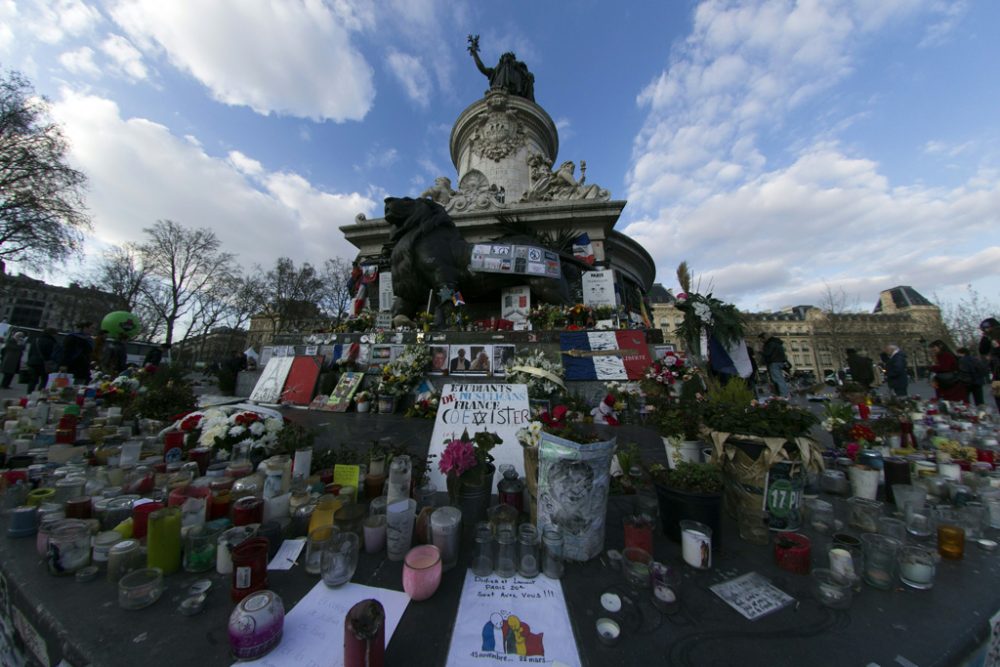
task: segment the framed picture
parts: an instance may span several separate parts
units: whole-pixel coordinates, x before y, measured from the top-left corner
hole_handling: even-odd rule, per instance
[[[450,354],[448,368],[449,374],[453,375],[458,374],[470,374],[472,361],[470,346],[464,345],[451,345],[449,349]]]
[[[470,348],[470,365],[469,374],[478,375],[486,375],[490,374],[492,366],[492,345],[472,345]]]
[[[493,350],[493,364],[492,362],[493,375],[498,376],[504,376],[506,373],[506,366],[514,357],[516,353],[516,347],[511,344],[496,344],[492,346]]]
[[[431,363],[428,373],[432,375],[443,375],[448,372],[449,360],[449,345],[432,345],[430,348]]]

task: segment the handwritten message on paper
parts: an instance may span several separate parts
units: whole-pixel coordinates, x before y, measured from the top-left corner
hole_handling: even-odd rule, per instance
[[[793,601],[792,597],[774,586],[763,576],[755,572],[751,572],[734,579],[711,586],[711,590],[747,619],[754,620],[782,608]]]
[[[386,615],[385,639],[387,646],[410,599],[405,593],[351,583],[335,589],[329,588],[321,581],[286,614],[282,642],[269,654],[255,661],[234,663],[240,667],[343,667],[345,618],[352,605],[366,599],[376,599],[383,605]]]
[[[447,384],[443,387],[428,454],[441,456],[447,441],[460,437],[466,429],[471,437],[482,430],[497,434],[503,441],[491,451],[498,471],[501,464],[508,463],[514,465],[520,474],[524,475],[523,452],[516,436],[517,431],[527,426],[530,420],[530,413],[527,386],[518,384],[467,383],[463,384]],[[440,489],[446,488],[446,480],[434,464],[430,469],[431,481]],[[499,480],[499,471],[493,485]]]
[[[523,664],[579,666],[580,662],[560,581],[541,576],[533,579],[488,577],[478,577],[468,570],[453,631],[447,667],[455,667]]]

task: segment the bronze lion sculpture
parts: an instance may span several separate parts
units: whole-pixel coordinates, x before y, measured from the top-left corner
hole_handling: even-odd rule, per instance
[[[390,241],[394,296],[392,313],[395,321],[405,318],[414,318],[417,312],[425,308],[431,294],[435,328],[443,326],[452,307],[451,294],[460,291],[466,300],[481,300],[495,294],[498,302],[501,288],[527,284],[536,299],[546,303],[567,304],[572,301],[566,272],[576,270],[564,264],[563,276],[559,279],[533,276],[475,272],[469,270],[472,245],[465,241],[450,216],[441,205],[429,199],[387,197],[385,201],[385,219],[391,226]],[[512,237],[498,240],[529,245],[538,245],[530,239]]]

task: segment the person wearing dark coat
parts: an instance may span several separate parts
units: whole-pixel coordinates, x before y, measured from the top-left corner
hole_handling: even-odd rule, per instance
[[[761,333],[759,338],[763,341],[762,358],[774,385],[777,396],[789,397],[789,390],[784,378],[784,368],[787,363],[787,359],[783,342],[780,338]]]
[[[9,389],[13,380],[17,375],[20,370],[21,358],[25,348],[26,342],[26,337],[23,332],[17,331],[13,335],[9,336],[2,349],[2,361],[0,361],[0,372],[2,372],[2,380],[0,380],[0,388]]]
[[[907,396],[908,384],[909,378],[907,370],[907,361],[905,353],[897,346],[893,344],[885,345],[883,352],[885,364],[885,375],[886,383],[890,390],[897,396],[903,397]]]
[[[990,370],[992,382],[992,388],[997,409],[1000,411],[1000,322],[995,318],[991,317],[983,320],[980,324],[980,330],[983,334],[979,343],[979,355],[987,360]]]
[[[853,348],[846,349],[847,360],[847,364],[851,374],[852,381],[863,386],[867,392],[875,382],[874,368],[872,360],[868,357],[860,354]]]
[[[67,335],[63,343],[63,348],[58,363],[74,376],[75,384],[88,384],[90,377],[90,367],[94,346],[94,342],[91,334],[94,326],[92,322],[82,322],[77,325],[78,330]]]
[[[143,366],[153,366],[158,367],[162,362],[164,352],[170,348],[170,345],[165,343],[160,346],[155,348],[151,348],[144,357]]]
[[[956,350],[958,357],[958,378],[965,386],[968,393],[964,400],[978,406],[984,405],[984,398],[983,385],[989,382],[990,378],[989,366],[984,358],[971,354],[969,348],[961,347]]]
[[[55,328],[47,328],[32,340],[28,350],[27,365],[32,370],[32,380],[28,384],[27,390],[29,393],[46,387],[48,382],[48,374],[56,369],[56,360],[59,350],[59,346],[55,337],[57,332]]]
[[[100,365],[103,372],[112,377],[116,377],[127,367],[127,349],[126,345],[128,338],[127,334],[121,334],[114,338],[107,340],[104,346]]]
[[[964,401],[968,393],[966,385],[960,381],[958,376],[959,368],[957,359],[945,342],[939,339],[931,342],[928,350],[934,355],[935,363],[929,368],[934,375],[933,382],[937,398],[942,400],[957,401]]]

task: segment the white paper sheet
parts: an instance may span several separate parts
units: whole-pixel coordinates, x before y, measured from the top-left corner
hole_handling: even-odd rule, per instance
[[[365,599],[376,599],[383,605],[386,615],[385,640],[388,644],[409,601],[406,593],[350,583],[335,589],[329,588],[321,581],[286,614],[283,637],[280,644],[269,654],[255,661],[234,663],[234,667],[343,667],[344,624],[346,615],[353,605]]]
[[[306,543],[306,538],[301,538],[297,539],[287,539],[283,541],[275,555],[267,566],[267,570],[289,570],[295,563]]]
[[[453,631],[447,667],[485,667],[525,662],[530,664],[577,667],[581,664],[560,581],[541,575],[533,579],[488,577],[476,577],[470,569],[467,574]]]

